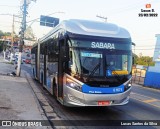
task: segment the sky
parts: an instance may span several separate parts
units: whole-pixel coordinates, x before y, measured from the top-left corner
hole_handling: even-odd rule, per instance
[[[100,21],[105,22],[104,19],[98,18],[97,15],[104,17],[107,17],[107,22],[115,24],[124,28],[128,30],[131,36],[132,40],[136,45],[133,51],[138,55],[142,54],[144,56],[153,56],[155,44],[156,44],[156,39],[155,35],[160,33],[160,0],[133,0],[135,1],[127,0],[71,0],[38,0],[34,2],[30,0],[26,0],[30,3],[27,9],[28,13],[27,18],[27,25],[32,27],[34,33],[37,39],[43,36],[53,28],[48,27],[40,26],[39,20],[35,20],[34,22],[28,22],[34,19],[40,18],[40,15],[48,15],[52,17],[60,18],[60,21],[70,19],[82,19]],[[21,13],[20,7],[22,4],[22,0],[0,0],[0,30],[7,32],[12,32],[12,23],[13,19],[12,15],[20,15]],[[148,9],[154,9],[153,13],[157,13],[159,17],[139,17],[139,13],[145,13],[140,10],[147,10],[146,4],[151,4],[151,8]],[[15,17],[15,31],[17,35],[20,30],[21,18]]]

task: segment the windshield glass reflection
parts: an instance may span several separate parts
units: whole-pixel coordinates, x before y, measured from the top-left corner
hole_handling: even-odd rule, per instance
[[[94,76],[103,76],[103,60],[102,60],[103,58],[102,53],[97,51],[86,51],[82,50],[80,51],[81,55],[80,53],[81,57],[80,56],[81,63],[82,73],[84,74],[88,74]]]

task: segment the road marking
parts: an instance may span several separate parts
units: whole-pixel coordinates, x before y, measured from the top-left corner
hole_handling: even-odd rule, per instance
[[[156,99],[152,99],[143,101],[145,103],[149,103],[154,102],[159,100]]]
[[[131,97],[135,99],[137,99],[143,101],[152,99],[154,99],[148,96],[146,96],[139,94],[131,92]]]
[[[160,100],[158,99],[153,98],[148,96],[142,95],[137,93],[131,92],[131,95],[130,93],[131,98],[141,102],[144,103],[151,105],[155,107],[160,108],[159,104],[156,105],[156,102],[159,102],[160,104]],[[154,102],[155,102],[155,103],[154,104]]]

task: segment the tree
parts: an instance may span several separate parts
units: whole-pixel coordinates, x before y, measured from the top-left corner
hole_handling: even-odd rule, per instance
[[[0,53],[3,49],[3,43],[4,42],[0,41]]]
[[[136,64],[141,65],[148,66],[152,66],[156,64],[152,61],[153,57],[146,56],[142,56],[137,58]]]
[[[153,57],[145,56],[143,56],[141,52],[138,57],[137,55],[133,53],[134,60],[134,64],[148,66],[154,66],[155,64],[155,62],[153,62]]]
[[[11,32],[4,32],[0,30],[0,38],[3,36],[11,36]]]
[[[0,41],[0,53],[3,49],[5,51],[7,48],[6,42],[4,41]],[[2,38],[2,36],[11,36],[11,33],[9,32],[4,32],[0,30],[0,38]]]
[[[3,49],[3,43],[4,45],[3,41],[0,41],[0,53]],[[3,35],[4,37],[4,34],[0,29],[0,39]]]
[[[4,32],[4,36],[11,36],[11,32]]]
[[[132,53],[133,57],[134,64],[136,64],[137,60],[138,60],[138,56],[136,54]]]

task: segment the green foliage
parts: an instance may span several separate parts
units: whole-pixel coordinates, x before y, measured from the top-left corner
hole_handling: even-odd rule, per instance
[[[12,34],[9,32],[4,32],[0,30],[0,38],[3,36],[10,36]]]
[[[4,50],[6,50],[7,46],[6,45],[3,41],[0,41],[0,52]],[[9,32],[4,32],[0,30],[0,38],[2,38],[2,36],[11,36],[11,33]]]
[[[146,56],[142,56],[142,55],[138,57],[136,54],[133,54],[135,60],[135,64],[139,65],[150,66],[154,66],[155,64],[155,62],[153,62],[153,57]]]
[[[0,41],[0,52],[3,51],[3,43],[4,42]]]
[[[4,32],[4,35],[7,36],[11,36],[11,33],[9,32]]]

